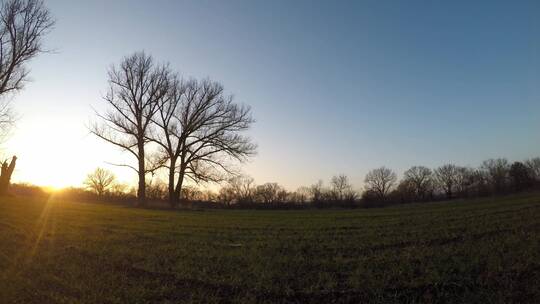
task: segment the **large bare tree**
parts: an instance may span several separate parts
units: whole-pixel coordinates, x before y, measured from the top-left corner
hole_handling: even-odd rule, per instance
[[[7,0],[0,3],[0,139],[4,139],[13,125],[14,118],[10,103],[9,94],[22,90],[28,78],[29,70],[26,65],[30,60],[45,50],[42,43],[43,37],[50,31],[54,24],[54,20],[49,11],[40,0]],[[7,190],[15,165],[16,159],[14,155],[10,161],[6,160],[1,162],[0,185],[0,194],[4,194]]]
[[[149,138],[160,146],[167,163],[169,179],[169,196],[170,202],[173,207],[179,202],[182,188],[186,179],[190,179],[196,182],[219,182],[232,173],[230,161],[243,161],[254,154],[256,150],[256,145],[252,143],[249,137],[243,136],[242,132],[248,130],[254,121],[249,107],[234,103],[232,96],[225,96],[223,86],[217,82],[209,80],[198,81],[194,80],[184,81],[174,78],[171,83],[167,97],[161,100],[154,122],[157,127],[155,131]]]
[[[109,90],[104,98],[109,108],[105,113],[97,113],[102,123],[95,123],[91,128],[91,132],[100,138],[128,152],[136,158],[137,166],[126,164],[115,164],[128,167],[137,172],[138,176],[138,186],[137,195],[139,204],[144,204],[146,199],[145,182],[145,175],[157,168],[149,162],[150,158],[145,151],[152,119],[158,110],[160,104],[169,91],[170,71],[167,65],[155,63],[152,57],[142,52],[137,52],[130,56],[125,57],[119,66],[112,66],[108,73]]]
[[[397,176],[395,172],[388,168],[384,167],[379,168],[369,171],[365,178],[365,186],[367,191],[371,191],[376,194],[379,198],[383,199],[388,195],[390,191],[397,181]]]

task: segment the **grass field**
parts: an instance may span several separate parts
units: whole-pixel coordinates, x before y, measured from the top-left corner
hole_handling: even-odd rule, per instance
[[[224,210],[170,212],[91,204],[13,199],[0,199],[0,303],[40,303],[111,303],[182,302],[281,303],[436,302],[440,303],[473,302],[523,302],[527,303],[540,302],[540,195],[531,194],[503,198],[423,204],[377,209],[343,210],[261,211]]]

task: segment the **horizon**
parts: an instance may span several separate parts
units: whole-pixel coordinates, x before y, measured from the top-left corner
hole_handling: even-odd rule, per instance
[[[36,57],[29,66],[31,81],[13,99],[14,109],[20,116],[12,135],[4,145],[4,158],[14,154],[19,158],[12,180],[50,187],[81,186],[85,176],[99,166],[112,170],[122,182],[134,184],[137,176],[128,170],[111,166],[105,162],[135,161],[126,154],[89,134],[87,125],[96,118],[92,109],[101,110],[106,108],[102,98],[107,89],[107,69],[135,51],[144,50],[159,62],[169,62],[172,68],[187,77],[208,78],[223,83],[226,92],[235,96],[235,101],[251,106],[256,123],[247,133],[259,146],[257,155],[240,168],[258,183],[276,182],[291,190],[342,174],[348,175],[355,188],[361,188],[366,173],[371,169],[386,166],[401,174],[411,166],[422,165],[432,168],[448,163],[476,167],[485,159],[503,157],[517,161],[540,155],[540,142],[530,136],[540,125],[540,4],[529,0],[518,4],[498,1],[489,4],[460,2],[428,4],[417,1],[392,5],[373,2],[343,2],[334,7],[328,3],[294,2],[215,2],[193,3],[98,2],[78,4],[67,1],[46,1],[57,23],[44,44],[55,52]]]

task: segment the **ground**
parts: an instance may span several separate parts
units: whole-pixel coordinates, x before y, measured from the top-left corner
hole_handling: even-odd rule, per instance
[[[248,303],[357,303],[430,302],[445,303],[468,302],[501,303],[516,302],[529,303],[540,302],[540,194],[528,194],[508,197],[420,204],[374,209],[341,210],[257,211],[242,210],[162,211],[94,204],[14,198],[0,199],[0,302],[5,303]]]

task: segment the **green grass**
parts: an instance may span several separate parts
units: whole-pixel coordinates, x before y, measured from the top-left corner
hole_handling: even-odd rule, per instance
[[[226,210],[167,212],[94,204],[14,199],[0,199],[0,303],[122,303],[187,302],[206,303],[229,302],[233,303],[276,302],[286,303],[431,302],[446,303],[467,302],[540,302],[540,195],[530,194],[503,198],[412,205],[378,209],[341,210],[267,211]]]

